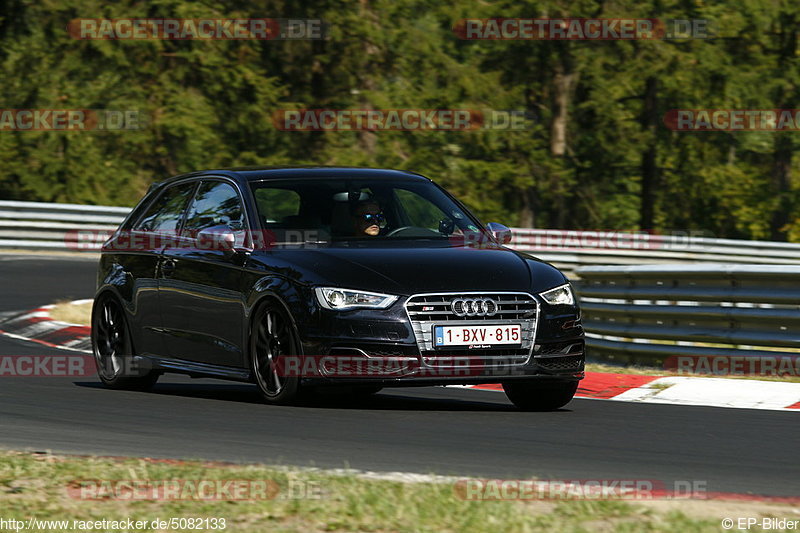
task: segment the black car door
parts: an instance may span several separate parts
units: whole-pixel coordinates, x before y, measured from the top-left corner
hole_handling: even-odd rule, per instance
[[[125,243],[117,243],[118,257],[125,275],[133,286],[131,293],[132,311],[131,316],[134,346],[138,354],[164,356],[167,350],[163,337],[162,322],[157,288],[158,266],[164,243],[175,239],[187,205],[196,187],[196,182],[185,182],[167,187],[151,204],[140,218],[133,225],[129,234],[119,237],[125,239]]]
[[[179,241],[163,250],[159,294],[164,328],[170,357],[187,361],[237,367],[243,367],[243,336],[245,304],[242,292],[243,265],[247,253],[228,251],[217,246],[197,246],[196,239],[198,232],[207,228],[224,226],[231,229],[236,236],[236,247],[241,250],[247,238],[246,218],[242,200],[236,185],[221,179],[203,179],[190,205]]]

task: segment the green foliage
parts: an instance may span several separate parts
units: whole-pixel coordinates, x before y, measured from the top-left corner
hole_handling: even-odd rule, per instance
[[[421,0],[207,1],[100,2],[96,0],[4,0],[0,12],[0,61],[4,75],[0,90],[3,109],[134,109],[142,113],[144,128],[132,132],[0,132],[0,198],[133,205],[152,182],[184,171],[232,166],[317,164],[391,167],[421,172],[443,184],[486,220],[543,227],[615,229],[700,229],[719,237],[800,239],[800,202],[796,172],[796,134],[736,132],[673,132],[660,120],[668,110],[682,108],[800,108],[797,39],[800,5],[787,1],[737,0],[723,4],[680,0],[481,1],[449,0],[435,4]],[[329,23],[329,38],[317,41],[75,40],[66,31],[69,20],[80,18],[164,17],[272,17],[321,18]],[[628,41],[464,41],[452,31],[459,18],[557,17],[710,19],[714,38]],[[305,108],[366,109],[440,109],[521,110],[534,120],[525,131],[473,131],[283,132],[271,123],[275,110]],[[561,149],[555,132],[560,122],[567,126]],[[653,83],[655,99],[647,106],[646,84]]]

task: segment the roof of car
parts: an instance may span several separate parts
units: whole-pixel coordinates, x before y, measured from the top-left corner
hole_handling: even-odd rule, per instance
[[[278,167],[274,166],[259,166],[257,167],[243,167],[205,170],[188,173],[172,177],[159,183],[164,184],[184,178],[216,175],[242,179],[246,181],[256,181],[276,179],[309,178],[334,178],[349,177],[372,178],[394,178],[417,179],[430,181],[428,178],[414,172],[390,169],[355,167],[307,166]]]

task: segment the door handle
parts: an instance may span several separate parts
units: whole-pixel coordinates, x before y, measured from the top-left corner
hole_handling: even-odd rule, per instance
[[[175,261],[171,259],[167,259],[162,261],[161,267],[162,275],[165,277],[170,277],[174,273],[176,266]]]

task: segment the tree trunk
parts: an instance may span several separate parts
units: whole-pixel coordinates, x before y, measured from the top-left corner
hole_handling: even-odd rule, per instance
[[[536,225],[535,217],[537,209],[537,196],[535,188],[532,186],[528,188],[520,190],[520,196],[522,203],[518,225],[523,228],[534,228]]]
[[[550,151],[552,157],[562,159],[567,151],[567,130],[569,119],[569,113],[573,90],[579,75],[572,70],[572,62],[567,50],[564,50],[564,53],[555,65],[553,83],[552,112],[552,119],[550,131]],[[567,223],[568,213],[568,204],[566,195],[570,193],[569,188],[565,187],[559,176],[552,175],[549,182],[553,184],[555,190],[554,209],[551,213],[550,220],[551,227],[564,228]]]
[[[793,149],[791,133],[776,133],[774,144],[773,161],[771,176],[773,186],[778,202],[772,215],[770,223],[771,236],[772,240],[786,240],[786,227],[790,220],[793,205],[790,196],[791,168]],[[797,51],[797,24],[794,15],[784,13],[780,18],[781,28],[779,35],[779,55],[777,65],[778,73],[790,72]],[[788,88],[781,86],[779,94],[775,101],[780,102],[780,109],[795,109],[797,101],[796,90],[794,86]]]
[[[778,133],[775,142],[775,148],[773,156],[772,179],[774,187],[777,193],[778,203],[773,212],[770,225],[772,240],[786,240],[786,231],[785,226],[790,222],[791,203],[788,195],[790,187],[791,165],[793,152],[790,134]]]
[[[641,119],[642,130],[645,134],[647,145],[642,155],[641,174],[640,230],[652,230],[654,222],[655,185],[658,178],[657,155],[657,132],[659,124],[657,93],[658,89],[658,80],[653,76],[646,78],[643,111]]]
[[[553,87],[554,91],[553,100],[553,117],[551,125],[551,140],[550,147],[552,155],[558,157],[563,156],[566,152],[567,142],[566,137],[572,89],[576,80],[577,76],[574,72],[568,70],[562,62],[557,62],[555,68],[555,73],[553,81]]]

